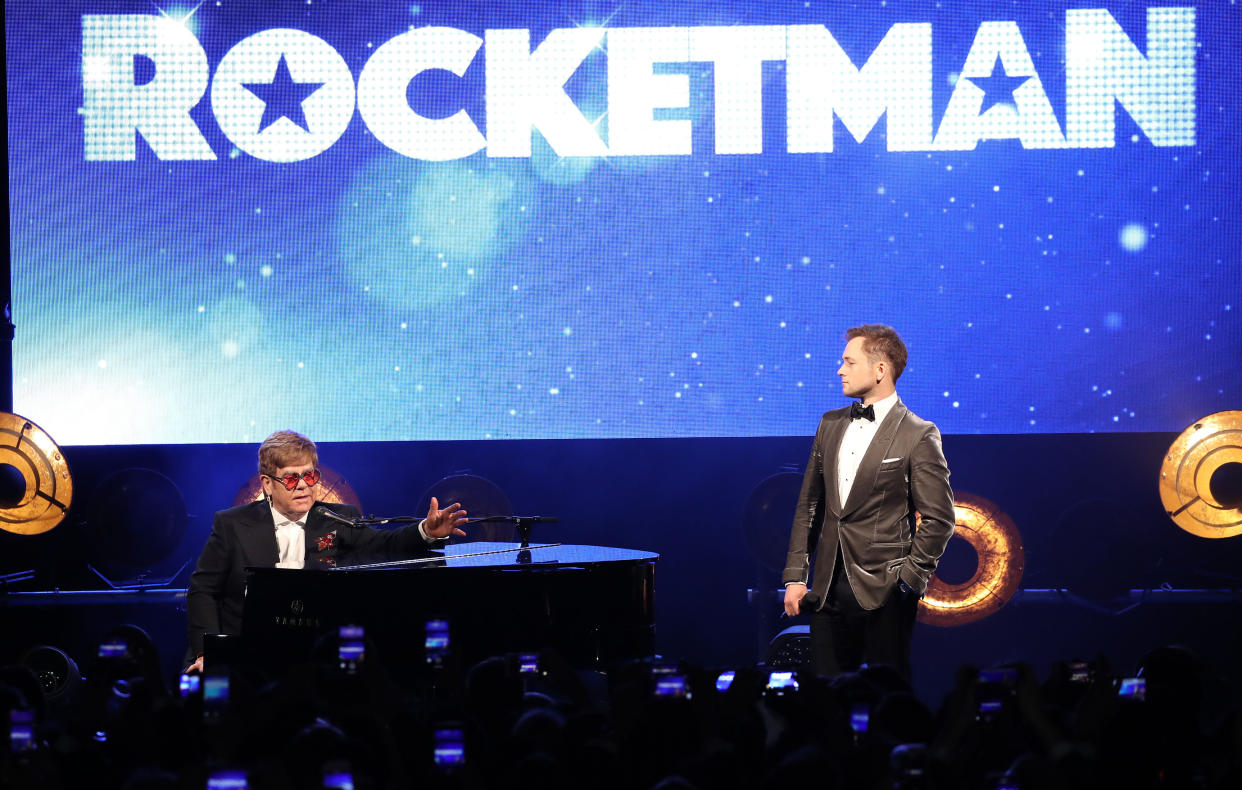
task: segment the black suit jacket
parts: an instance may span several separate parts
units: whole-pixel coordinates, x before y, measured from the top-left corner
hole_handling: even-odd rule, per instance
[[[274,567],[278,561],[278,548],[270,505],[264,499],[215,513],[212,530],[190,579],[186,600],[189,638],[189,661],[202,653],[203,634],[208,633],[240,634],[245,592],[245,568],[250,567]],[[316,502],[307,517],[305,529],[305,568],[309,570],[334,566],[337,558],[351,552],[426,555],[430,549],[414,523],[391,531],[349,527],[324,517],[320,503]],[[352,506],[332,503],[331,510],[349,518],[359,518],[359,511]]]
[[[815,553],[814,576],[809,583],[810,591],[818,594],[821,607],[826,600],[839,545],[851,587],[862,609],[875,609],[884,604],[899,578],[922,595],[953,532],[956,518],[940,434],[935,425],[912,414],[899,399],[879,427],[859,466],[846,503],[841,503],[838,491],[838,454],[844,432],[850,423],[850,407],[826,412],[821,419],[806,471],[793,524],[783,583],[807,583],[811,552]],[[917,533],[914,528],[916,510],[923,517]]]

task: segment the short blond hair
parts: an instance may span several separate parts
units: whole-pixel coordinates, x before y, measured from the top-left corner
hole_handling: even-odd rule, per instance
[[[890,363],[893,383],[897,381],[906,366],[908,354],[906,346],[896,331],[890,326],[879,324],[865,324],[848,329],[845,334],[847,341],[859,337],[863,338],[862,349],[873,365],[882,357]]]
[[[306,436],[290,430],[276,431],[265,439],[258,451],[258,472],[272,477],[282,467],[294,466],[307,462],[317,467],[318,459],[316,444]]]

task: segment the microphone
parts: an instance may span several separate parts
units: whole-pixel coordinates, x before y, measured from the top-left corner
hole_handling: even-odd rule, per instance
[[[816,593],[808,591],[802,598],[799,603],[799,614],[808,614],[815,611],[819,607],[820,601],[820,596]],[[784,618],[788,616],[786,612],[782,610],[779,617]]]
[[[355,520],[337,513],[325,506],[321,505],[317,508],[321,516],[329,520],[354,528],[360,528]]]

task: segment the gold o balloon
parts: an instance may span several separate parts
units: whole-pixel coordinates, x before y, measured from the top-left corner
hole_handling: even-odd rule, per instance
[[[17,534],[30,535],[44,533],[56,527],[67,515],[73,497],[73,482],[68,465],[59,448],[47,433],[32,422],[16,414],[0,412],[0,463],[12,466],[22,475],[25,485],[22,497],[10,507],[0,509],[0,529]]]
[[[1212,492],[1210,484],[1213,474],[1228,463],[1242,463],[1242,411],[1223,411],[1208,416],[1186,428],[1171,445],[1161,466],[1159,488],[1162,503],[1169,517],[1183,530],[1205,538],[1226,538],[1242,533],[1242,509],[1221,503]]]
[[[949,584],[933,575],[918,610],[918,621],[944,627],[961,625],[983,619],[1004,606],[1017,590],[1024,569],[1024,550],[1019,532],[1013,521],[998,506],[984,498],[959,491],[955,496],[955,523],[954,539],[964,539],[973,547],[978,557],[978,565],[971,578],[961,584]]]

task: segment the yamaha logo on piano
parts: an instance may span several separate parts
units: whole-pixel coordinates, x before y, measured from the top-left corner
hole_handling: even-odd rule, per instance
[[[280,626],[302,627],[307,628],[321,628],[321,623],[319,617],[302,617],[305,607],[304,602],[299,599],[292,599],[289,605],[290,616],[273,615],[273,624]]]

